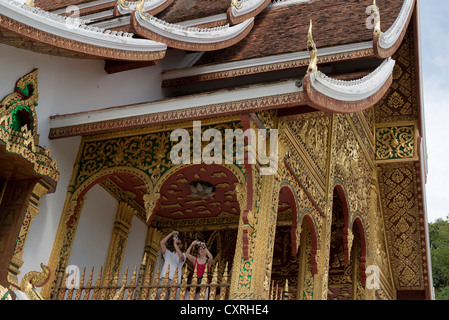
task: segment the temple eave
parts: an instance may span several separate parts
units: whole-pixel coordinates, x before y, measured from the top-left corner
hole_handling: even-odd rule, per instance
[[[31,50],[37,52],[72,57],[111,59],[133,61],[150,61],[162,59],[165,55],[166,45],[147,40],[133,39],[131,33],[113,32],[98,28],[92,28],[79,23],[73,19],[46,12],[38,8],[29,8],[25,5],[12,5],[8,2],[0,3],[0,28],[3,32],[0,41],[15,46],[21,46],[22,41],[30,44],[24,48],[32,48]]]
[[[226,28],[230,30],[235,29],[230,32],[226,32],[229,30],[201,29],[195,30],[183,27],[179,25],[171,25],[157,19],[149,15],[144,16],[139,11],[134,11],[131,15],[131,28],[133,32],[144,38],[167,44],[167,46],[178,49],[192,51],[213,51],[229,47],[235,44],[245,38],[254,26],[254,20],[250,19],[242,23],[241,27],[234,26]],[[224,37],[219,34],[224,34],[227,33]],[[181,32],[177,33],[178,28]],[[156,21],[151,21],[152,18]]]
[[[272,84],[268,86],[283,92],[273,95],[264,94],[270,89],[263,86],[257,86],[240,90],[219,91],[212,94],[200,94],[128,106],[115,107],[91,112],[84,112],[76,114],[60,115],[51,117],[50,139],[64,138],[72,136],[89,135],[159,125],[217,117],[223,117],[249,113],[269,109],[280,109],[298,107],[307,107],[307,101],[302,90],[296,86],[296,81],[286,81]],[[206,101],[218,101],[215,103],[203,103]],[[188,107],[179,109],[180,104]],[[128,114],[135,114],[133,117]]]
[[[309,74],[303,80],[304,91],[310,106],[327,113],[350,113],[363,111],[373,106],[383,97],[390,87],[392,83],[392,77],[391,74],[379,89],[369,96],[361,99],[352,101],[338,100],[322,93],[312,87]]]
[[[377,58],[384,59],[390,57],[397,51],[401,44],[407,31],[410,22],[415,11],[414,9],[416,5],[416,0],[404,0],[402,8],[396,20],[393,24],[390,29],[385,32],[381,32],[380,34],[375,34],[373,40],[373,49],[375,54]]]

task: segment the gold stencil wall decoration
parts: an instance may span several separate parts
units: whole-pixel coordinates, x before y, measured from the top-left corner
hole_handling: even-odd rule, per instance
[[[393,125],[383,124],[376,127],[376,162],[379,163],[393,161],[414,161],[418,160],[418,135],[419,137],[417,122],[412,123],[400,123]]]
[[[389,252],[394,276],[395,284],[397,290],[423,290],[424,286],[423,277],[424,277],[422,268],[423,262],[420,229],[418,189],[417,174],[415,170],[415,166],[413,162],[405,163],[390,163],[382,165],[379,174],[380,193],[381,197],[388,242],[390,247]]]
[[[412,18],[409,25],[408,30],[401,45],[396,53],[392,57],[396,62],[393,72],[393,82],[387,93],[374,107],[376,123],[387,123],[403,121],[411,121],[418,118],[418,108],[415,108],[418,104],[416,76],[416,62],[415,49],[414,22]]]
[[[336,115],[335,124],[333,128],[333,133],[336,138],[332,148],[332,157],[334,164],[332,170],[334,185],[340,184],[346,192],[349,218],[349,226],[351,226],[356,214],[361,216],[368,231],[368,216],[370,203],[369,199],[371,187],[371,179],[373,172],[372,161],[359,139],[359,134],[355,131],[349,116],[345,115]]]

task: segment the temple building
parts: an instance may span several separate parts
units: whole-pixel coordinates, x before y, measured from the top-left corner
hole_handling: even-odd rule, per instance
[[[427,300],[434,299],[426,207],[427,157],[421,67],[419,0],[137,0],[0,0],[0,299],[59,300],[152,300],[156,299],[259,300]],[[161,239],[177,230],[185,251],[195,239],[204,242],[214,261],[204,271],[208,281],[198,282],[199,267],[188,261],[172,276],[162,270]],[[194,246],[192,255],[199,255],[199,246]]]

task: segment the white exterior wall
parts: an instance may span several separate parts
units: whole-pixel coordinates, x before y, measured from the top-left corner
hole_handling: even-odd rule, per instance
[[[19,78],[30,72],[35,68],[39,69],[38,78],[39,104],[36,109],[38,117],[38,131],[41,146],[49,147],[53,157],[57,162],[60,172],[60,178],[55,193],[43,196],[41,200],[39,214],[35,217],[30,229],[23,256],[24,263],[19,274],[19,284],[23,275],[30,271],[40,271],[40,263],[48,263],[58,226],[81,137],[75,137],[56,140],[48,140],[50,115],[71,113],[156,100],[163,98],[160,74],[164,67],[171,64],[169,57],[155,66],[108,75],[104,70],[104,61],[91,59],[72,59],[41,54],[0,44],[0,99],[13,91],[15,83]],[[81,214],[81,219],[75,239],[72,264],[76,262],[80,267],[96,265],[104,265],[117,206],[116,202],[112,202],[109,194],[99,187],[91,189]],[[134,218],[125,254],[124,266],[128,265],[132,268],[141,261],[146,233],[146,225]],[[85,216],[95,219],[94,228],[99,233],[83,230]],[[82,234],[82,243],[90,245],[85,257],[78,234]],[[179,61],[180,53],[175,51],[172,60]],[[106,234],[108,238],[98,242],[98,236]],[[99,217],[99,206],[106,209]]]

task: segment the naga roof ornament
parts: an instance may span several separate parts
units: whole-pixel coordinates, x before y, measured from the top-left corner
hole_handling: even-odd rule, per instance
[[[316,72],[318,71],[317,64],[317,50],[316,45],[313,39],[312,28],[313,30],[313,24],[311,19],[307,38],[307,48],[311,59],[310,63],[308,67],[307,73]]]
[[[241,9],[243,6],[243,0],[239,2],[239,0],[232,0],[231,3],[231,5],[229,6],[234,7],[237,9]]]
[[[271,0],[232,0],[231,4],[227,11],[227,15],[228,21],[232,24],[237,24],[242,22],[248,19],[256,16],[266,8],[270,4]]]
[[[373,3],[371,11],[374,17],[374,29],[373,34],[374,36],[379,35],[382,33],[381,29],[381,25],[380,12],[375,0],[373,0]]]
[[[375,20],[374,32],[373,47],[375,55],[379,58],[385,59],[392,56],[398,49],[404,37],[407,30],[407,27],[411,19],[416,0],[404,0],[401,10],[395,21],[387,31],[382,32],[380,28],[380,10],[377,6],[375,0],[373,1],[373,12]]]
[[[326,75],[318,70],[317,61],[318,50],[314,41],[312,31],[313,27],[312,20],[310,23],[307,40],[307,47],[311,59],[306,74],[302,83],[302,88],[307,98],[309,105],[324,112],[339,113],[348,113],[362,111],[372,106],[380,100],[392,83],[392,74],[395,63],[390,57],[384,60],[379,67],[369,74],[360,79],[350,81],[334,79]]]

